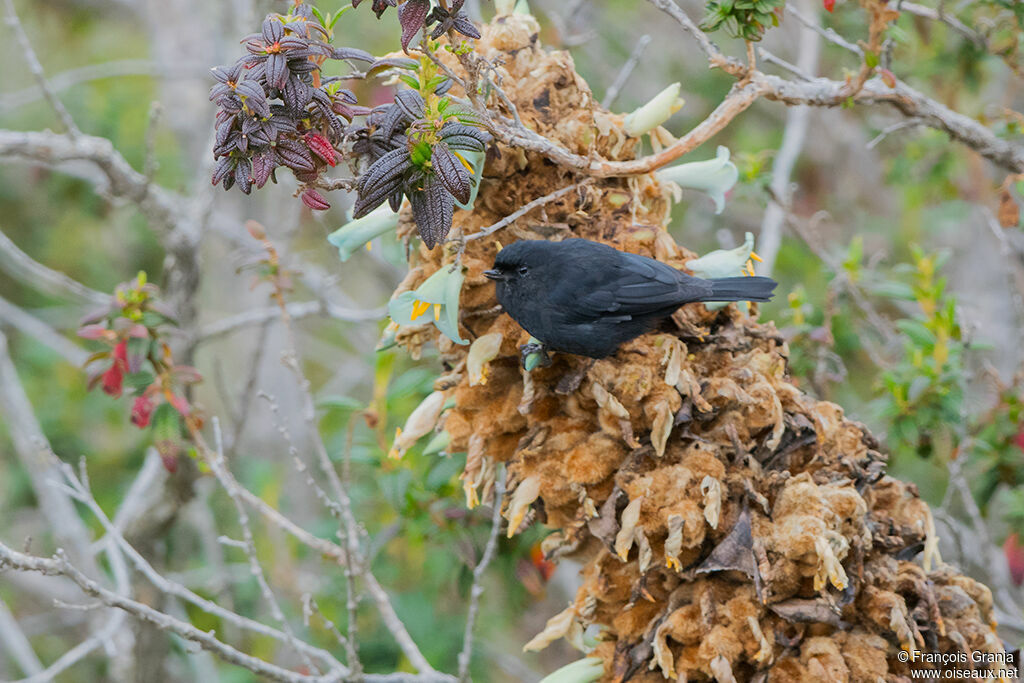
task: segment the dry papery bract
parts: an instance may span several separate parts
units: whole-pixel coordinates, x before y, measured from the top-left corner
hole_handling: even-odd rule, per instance
[[[664,329],[626,343],[614,357],[597,361],[556,353],[551,366],[525,373],[517,348],[529,338],[500,308],[482,271],[491,267],[498,248],[519,239],[588,238],[680,267],[698,255],[676,244],[666,230],[671,196],[652,176],[601,179],[542,207],[484,239],[468,241],[461,259],[467,270],[461,301],[461,335],[472,341],[490,334],[487,368],[467,370],[468,346],[456,345],[427,325],[402,329],[397,339],[416,356],[424,342],[437,342],[446,371],[435,387],[456,402],[439,424],[451,435],[449,451],[468,453],[464,481],[468,501],[488,500],[500,462],[507,465],[506,515],[513,533],[532,521],[553,529],[542,546],[550,558],[572,555],[586,564],[576,600],[527,645],[536,650],[560,637],[579,644],[587,626],[601,627],[595,654],[605,662],[605,680],[900,681],[910,674],[899,650],[1000,652],[989,589],[939,562],[935,570],[934,533],[930,513],[914,486],[885,476],[885,457],[867,429],[845,417],[840,406],[808,397],[787,375],[787,345],[771,323],[759,325],[732,305],[714,313],[697,304],[680,310]],[[622,131],[622,116],[602,110],[566,52],[543,50],[534,18],[512,14],[485,26],[477,51],[497,64],[496,77],[526,125],[574,153],[621,161],[636,157],[636,141]],[[454,224],[466,236],[489,226],[528,202],[581,179],[535,154],[503,147],[488,161],[473,213],[457,212]],[[454,260],[457,249],[418,250],[400,291],[411,289]],[[406,208],[399,231],[414,229]],[[462,74],[454,55],[440,57]]]

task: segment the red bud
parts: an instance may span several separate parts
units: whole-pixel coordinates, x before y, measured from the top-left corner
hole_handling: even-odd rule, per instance
[[[1007,561],[1011,577],[1015,584],[1019,586],[1024,584],[1024,545],[1017,533],[1011,533],[1007,538],[1003,547]]]
[[[131,423],[142,429],[149,425],[151,416],[154,408],[154,403],[150,397],[144,395],[135,398],[132,406],[131,415]]]
[[[325,210],[329,209],[331,205],[327,201],[318,191],[312,188],[308,188],[301,194],[301,199],[305,205],[314,210]]]
[[[313,154],[320,158],[332,167],[336,165],[336,151],[326,137],[319,133],[310,132],[303,136],[307,146]]]

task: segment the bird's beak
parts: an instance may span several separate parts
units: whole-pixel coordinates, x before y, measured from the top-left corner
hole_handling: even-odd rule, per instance
[[[506,279],[502,272],[499,270],[486,270],[483,274],[489,279],[495,281],[502,281]]]

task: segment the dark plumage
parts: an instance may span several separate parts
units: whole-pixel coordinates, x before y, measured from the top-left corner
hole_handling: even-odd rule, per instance
[[[548,349],[601,359],[613,354],[621,344],[654,329],[658,323],[686,303],[712,301],[769,301],[777,283],[770,278],[745,276],[706,280],[686,274],[654,259],[620,251],[600,243],[582,239],[569,239],[559,242],[539,240],[519,241],[501,250],[496,257],[493,269],[484,274],[495,282],[497,298],[509,315]]]

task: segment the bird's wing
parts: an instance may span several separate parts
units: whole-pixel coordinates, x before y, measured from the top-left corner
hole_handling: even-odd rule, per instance
[[[607,320],[612,316],[627,319],[665,313],[686,302],[691,286],[684,274],[665,264],[638,255],[620,252],[620,257],[603,272],[591,274],[594,283],[580,299],[576,308],[582,318],[601,318]]]

